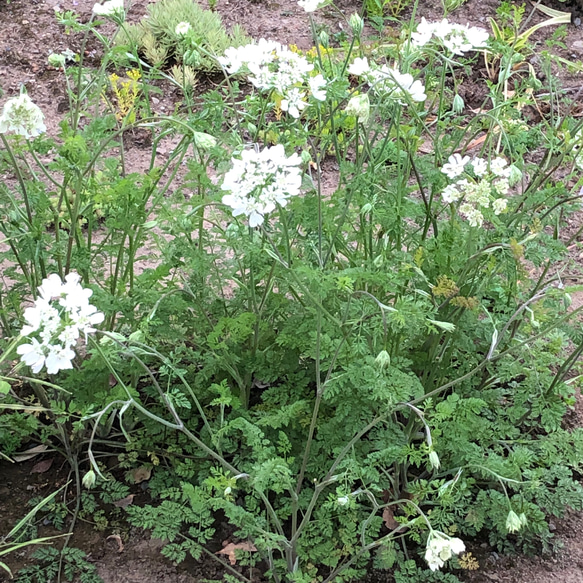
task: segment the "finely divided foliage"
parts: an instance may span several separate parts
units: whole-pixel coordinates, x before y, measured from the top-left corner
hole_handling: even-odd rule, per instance
[[[521,63],[527,48],[498,34],[494,43],[483,28],[424,20],[392,41],[363,39],[363,16],[348,16],[343,41],[320,31],[308,52],[265,39],[225,48],[226,31],[212,13],[213,31],[200,31],[191,4],[161,0],[140,25],[126,25],[124,2],[109,0],[92,10],[119,26],[112,48],[97,17],[83,23],[72,11],[56,13],[67,29],[104,41],[101,68],[88,68],[83,52],[50,56],[68,89],[70,108],[57,134],[47,136],[42,112],[24,92],[6,101],[0,121],[1,171],[13,178],[0,185],[1,259],[6,268],[0,291],[0,399],[8,403],[0,433],[0,453],[9,457],[31,440],[49,441],[67,456],[77,485],[85,487],[78,510],[105,529],[111,516],[99,506],[118,501],[118,514],[165,542],[164,555],[175,562],[200,558],[225,522],[228,577],[245,577],[255,565],[274,583],[337,583],[360,579],[370,567],[392,570],[396,581],[458,581],[454,571],[476,564],[465,547],[486,540],[499,550],[551,548],[547,518],[583,506],[583,489],[576,479],[583,459],[583,430],[566,431],[562,420],[573,403],[583,339],[564,274],[567,247],[577,238],[562,235],[561,224],[580,199],[581,123],[557,94],[541,129],[523,115],[539,81]],[[490,75],[483,104],[465,104],[460,86],[483,60]],[[171,115],[157,115],[152,92],[180,87],[182,98]],[[126,136],[150,146],[147,169],[132,172]],[[221,69],[223,76],[208,92],[197,91],[200,71]],[[50,509],[53,524],[66,526],[69,509],[61,502]],[[520,30],[519,11],[500,13],[506,30]],[[311,13],[330,3],[300,0],[299,6]],[[147,480],[140,504],[126,503]],[[41,404],[47,420],[25,413]]]

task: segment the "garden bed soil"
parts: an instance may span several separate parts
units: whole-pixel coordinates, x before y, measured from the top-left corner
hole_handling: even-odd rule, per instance
[[[94,0],[0,0],[0,103],[19,92],[22,83],[45,114],[48,132],[55,133],[68,105],[61,73],[47,64],[48,54],[69,48],[78,52],[81,41],[74,35],[67,35],[54,19],[54,8],[58,4],[62,10],[73,10],[88,19]],[[223,579],[223,571],[216,561],[204,554],[201,562],[188,561],[177,567],[160,555],[161,541],[149,538],[149,533],[129,527],[121,521],[101,532],[88,523],[79,520],[69,545],[83,549],[106,583],[188,583]],[[517,556],[500,556],[485,543],[472,546],[468,549],[480,562],[479,570],[458,575],[469,583],[547,583],[552,582],[583,583],[583,513],[570,512],[564,519],[551,521],[555,538],[565,546],[553,554],[533,557]],[[265,37],[307,49],[312,45],[308,17],[294,0],[218,0],[217,9],[227,25],[240,24],[255,38]],[[48,472],[32,472],[41,457],[18,464],[0,463],[0,536],[8,531],[26,513],[27,503],[34,496],[46,496],[68,480],[68,469],[57,456]],[[559,49],[563,58],[578,61],[583,57],[583,32],[580,26],[583,13],[583,0],[561,3],[553,0],[544,3],[557,9],[572,10],[575,24],[569,26],[564,41],[567,49]],[[495,13],[500,0],[470,0],[449,17],[453,21],[488,28],[487,18]],[[463,83],[464,98],[469,106],[479,106],[485,95],[483,74],[479,69],[472,79]],[[139,137],[126,143],[130,170],[143,168],[149,155]],[[348,24],[329,8],[316,12],[315,20],[332,34],[346,30]],[[154,110],[161,114],[172,112],[180,96],[169,86],[155,103]],[[441,18],[441,0],[420,0],[418,14],[430,20]],[[31,549],[24,549],[9,555],[7,562],[14,570],[30,564]],[[576,90],[582,86],[583,75],[561,71],[562,85]],[[134,0],[128,18],[136,22],[145,12],[147,0]],[[339,0],[338,7],[347,15],[361,10],[362,3],[357,0]],[[373,571],[364,579],[368,583],[392,582],[391,573]],[[573,277],[579,279],[583,260],[578,239],[573,243],[572,258],[580,265]],[[581,401],[566,422],[571,426],[582,426],[582,406]],[[543,28],[530,39],[541,47],[552,31]],[[98,46],[88,43],[85,57],[99,61]],[[583,218],[581,213],[567,225],[567,232],[576,233]],[[146,502],[148,494],[136,485],[134,503]],[[50,525],[40,524],[40,536],[55,534]],[[333,168],[325,180],[334,184]],[[388,38],[392,34],[390,21],[384,33]],[[531,23],[543,20],[544,15],[535,15]],[[247,573],[255,581],[261,580],[257,573]],[[410,16],[406,11],[401,18],[406,20]],[[583,301],[581,297],[574,297],[575,302]],[[536,67],[536,56],[530,60]]]

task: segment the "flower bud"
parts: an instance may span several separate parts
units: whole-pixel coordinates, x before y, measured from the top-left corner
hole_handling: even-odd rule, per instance
[[[63,67],[65,66],[66,58],[64,54],[51,53],[48,57],[48,61],[49,65],[50,65],[57,68]]]
[[[462,97],[458,94],[456,94],[453,100],[452,105],[452,111],[457,114],[462,113],[465,107],[465,103]]]
[[[96,481],[96,476],[95,471],[91,470],[85,474],[82,480],[82,483],[85,488],[90,489],[95,485]]]
[[[432,449],[429,454],[429,461],[432,468],[432,469],[437,471],[440,467],[441,466],[440,461],[438,455],[436,451]]]
[[[522,171],[516,166],[513,164],[508,167],[508,182],[510,186],[513,186],[519,182],[522,178]]]
[[[319,35],[319,39],[320,43],[324,48],[328,48],[329,44],[329,36],[327,32],[323,30],[322,30]]]
[[[361,16],[357,13],[353,13],[349,19],[349,23],[351,27],[353,34],[358,37],[361,35],[364,26],[364,22]]]
[[[209,150],[217,145],[217,141],[214,137],[209,134],[194,131],[193,135],[195,146],[200,150]]]
[[[347,505],[349,501],[349,497],[347,496],[342,496],[337,499],[337,504],[340,506],[345,506]]]
[[[231,494],[232,490],[233,489],[229,486],[225,488],[224,492],[224,496],[227,497]]]
[[[302,163],[306,164],[310,162],[312,159],[310,152],[307,150],[302,150],[300,157],[301,156]]]
[[[506,528],[509,533],[512,533],[520,531],[523,525],[521,518],[512,510],[510,510],[506,522]],[[525,519],[526,521],[526,516]]]
[[[389,366],[390,366],[391,360],[389,353],[385,350],[382,350],[377,356],[375,360],[375,363],[381,370]]]
[[[360,123],[367,124],[370,114],[370,101],[367,93],[352,97],[349,101],[345,109],[346,114],[355,116]]]

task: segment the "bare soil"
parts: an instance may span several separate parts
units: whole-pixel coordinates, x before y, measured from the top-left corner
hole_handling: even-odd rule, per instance
[[[19,92],[21,83],[45,113],[48,131],[55,134],[68,105],[61,74],[47,63],[48,54],[68,49],[80,51],[80,39],[73,34],[67,36],[54,19],[54,9],[57,4],[64,10],[73,10],[88,19],[95,0],[0,0],[0,103]],[[222,580],[224,572],[211,557],[204,556],[201,562],[190,561],[177,567],[160,555],[161,541],[151,540],[149,534],[120,524],[98,531],[90,524],[79,521],[70,544],[83,549],[106,583],[197,583],[206,580]],[[469,549],[480,562],[479,570],[458,575],[470,583],[546,583],[550,582],[583,583],[583,514],[571,512],[563,519],[552,522],[555,536],[565,546],[553,555],[532,557],[518,556],[500,556],[485,543]],[[253,38],[269,38],[306,49],[312,45],[308,17],[294,0],[218,0],[217,9],[227,25],[241,24]],[[68,480],[68,468],[58,458],[47,473],[30,473],[39,458],[19,464],[0,463],[0,536],[5,533],[25,514],[28,502],[32,496],[45,496]],[[583,33],[581,27],[583,0],[545,0],[548,6],[573,12],[573,24],[568,27],[565,49],[560,49],[562,57],[576,61],[583,57]],[[500,0],[469,0],[449,17],[452,21],[486,27]],[[473,78],[464,83],[461,92],[469,107],[478,107],[484,99],[484,72],[478,69]],[[346,21],[330,9],[323,9],[314,16],[319,25],[326,27],[330,35],[347,29]],[[132,169],[144,168],[148,154],[139,136],[125,145]],[[418,13],[429,20],[442,18],[441,0],[421,0]],[[155,105],[156,113],[170,113],[180,96],[168,88]],[[24,549],[9,556],[7,562],[15,570],[30,563],[31,549]],[[583,87],[583,75],[561,72],[562,85],[577,91]],[[340,0],[337,4],[345,16],[363,8],[360,0]],[[134,0],[129,13],[130,20],[138,20],[145,12],[147,0]],[[366,583],[392,582],[393,578],[389,572],[371,572]],[[553,31],[543,28],[530,39],[540,48]],[[579,264],[583,264],[579,235],[572,243],[572,258]],[[583,425],[583,405],[579,404],[569,421],[574,425]],[[576,234],[581,224],[581,215],[567,224],[567,233]],[[98,47],[90,43],[86,48],[86,58],[98,60]],[[136,485],[134,503],[146,502],[149,496]],[[56,532],[41,522],[38,533],[44,537]],[[389,37],[397,30],[398,23],[388,23],[383,34]],[[333,170],[325,179],[330,185],[335,183]],[[532,25],[544,19],[544,15],[534,15]],[[247,573],[253,581],[260,581],[258,573]],[[579,280],[582,269],[573,271],[573,279]],[[403,21],[409,20],[410,14],[406,11],[400,16]],[[536,55],[530,60],[536,68]]]

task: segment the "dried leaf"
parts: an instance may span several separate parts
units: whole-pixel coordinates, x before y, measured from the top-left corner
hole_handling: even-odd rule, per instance
[[[23,462],[31,459],[38,455],[47,451],[49,446],[41,444],[23,452],[12,456],[13,460],[17,462]]]
[[[145,481],[149,480],[151,476],[151,468],[147,468],[143,466],[133,469],[130,473],[133,480],[135,484],[138,484]]]
[[[391,531],[399,527],[400,523],[394,519],[394,513],[392,507],[387,506],[383,509],[382,518],[384,523],[387,528]]]
[[[118,545],[118,553],[119,553],[123,552],[124,548],[120,535],[116,534],[112,534],[107,537],[106,540],[112,539],[116,541]]]
[[[30,472],[31,474],[36,473],[44,473],[50,469],[53,463],[54,459],[55,458],[50,458],[38,462],[33,466]]]
[[[113,503],[113,505],[117,507],[124,508],[132,504],[133,504],[133,499],[135,496],[135,494],[129,494],[129,495],[122,499],[118,500]]]
[[[240,543],[230,543],[224,546],[224,548],[216,552],[216,554],[223,554],[228,556],[229,561],[231,565],[236,565],[236,556],[235,551],[238,550],[253,552],[257,551],[256,547],[251,543],[245,541]]]

